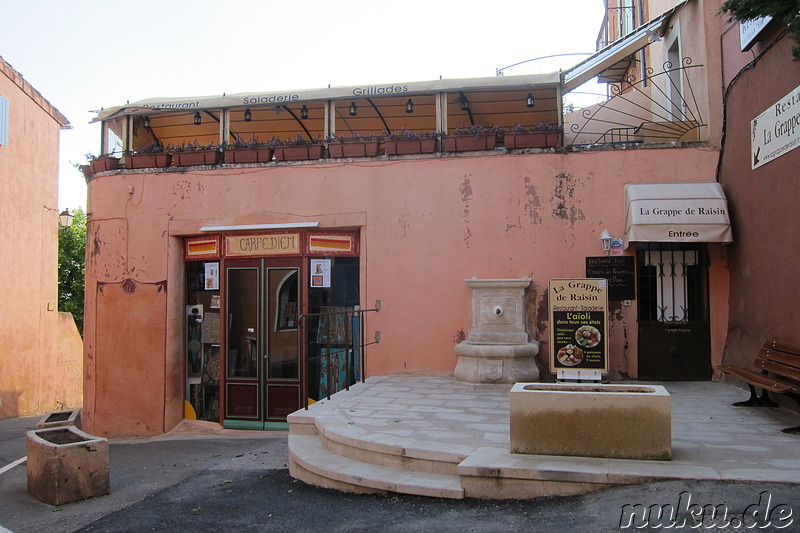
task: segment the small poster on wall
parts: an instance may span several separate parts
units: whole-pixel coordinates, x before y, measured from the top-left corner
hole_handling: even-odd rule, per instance
[[[607,374],[608,370],[607,349],[608,345],[607,312],[608,305],[607,288],[607,279],[556,279],[549,282],[550,331],[550,343],[551,347],[550,372],[557,373],[558,369],[597,370]]]
[[[331,259],[311,259],[311,263],[310,286],[316,288],[327,288],[331,287]]]
[[[205,262],[205,290],[219,290],[219,262]]]

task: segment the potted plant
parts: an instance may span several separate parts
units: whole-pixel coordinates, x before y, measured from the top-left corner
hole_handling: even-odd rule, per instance
[[[86,154],[92,173],[95,174],[101,172],[111,171],[119,168],[119,158],[113,156],[113,154],[102,154],[98,156],[94,156],[93,154]]]
[[[322,158],[323,152],[323,145],[321,140],[317,137],[305,138],[298,132],[295,139],[282,140],[275,138],[269,143],[273,149],[275,158],[279,161],[293,161],[318,159]]]
[[[498,127],[486,127],[475,125],[468,128],[465,127],[457,128],[452,135],[448,134],[444,136],[444,151],[449,152],[471,151],[484,150],[491,150],[495,149]]]
[[[385,142],[384,140],[386,155],[401,155],[431,153],[435,152],[436,148],[436,141],[440,134],[436,132],[417,133],[408,130],[404,127],[400,133],[394,133],[384,132]]]
[[[503,133],[503,138],[504,146],[510,149],[525,148],[545,148],[554,147],[559,145],[562,128],[560,126],[542,122],[530,127],[522,126],[518,124],[509,131]]]
[[[167,151],[174,151],[173,160],[176,166],[187,166],[216,165],[222,162],[222,153],[216,145],[200,145],[196,139],[193,143],[183,143],[177,146],[171,147]]]
[[[173,158],[172,154],[166,152],[163,146],[157,142],[153,142],[125,154],[125,166],[129,169],[154,168],[164,168],[170,166]]]
[[[383,139],[380,135],[375,135],[371,134],[365,135],[355,133],[349,136],[340,135],[326,138],[326,143],[328,144],[329,156],[332,158],[373,157],[379,154],[380,145]]]
[[[223,145],[225,163],[234,164],[268,163],[272,161],[273,154],[273,150],[269,143],[265,141],[261,141],[255,136],[249,140],[245,140],[237,136],[236,140],[232,143]]]

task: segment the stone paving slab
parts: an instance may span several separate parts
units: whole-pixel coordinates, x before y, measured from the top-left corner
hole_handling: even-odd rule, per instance
[[[601,471],[607,482],[642,482],[659,479],[701,479],[800,482],[800,458],[797,453],[800,436],[783,434],[780,429],[797,425],[798,414],[779,408],[757,408],[735,407],[730,404],[748,398],[747,392],[721,382],[678,382],[658,383],[667,387],[672,399],[672,461],[636,461],[590,458],[546,458],[542,456],[514,456],[509,453],[508,391],[512,386],[501,388],[458,383],[451,377],[388,376],[368,379],[366,383],[312,405],[306,413],[312,416],[339,415],[323,424],[331,432],[334,419],[350,438],[361,439],[372,445],[378,444],[402,449],[405,454],[428,455],[438,450],[444,455],[455,452],[465,458],[464,467],[492,468],[486,459],[492,455],[497,467],[511,471],[529,468],[560,479],[575,479],[575,475],[597,476]],[[414,454],[415,447],[424,454]]]

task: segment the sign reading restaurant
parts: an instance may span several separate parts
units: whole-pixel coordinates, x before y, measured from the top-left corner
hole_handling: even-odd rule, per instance
[[[800,146],[800,86],[799,86],[751,121],[751,166],[753,170],[762,166],[772,160]]]
[[[607,294],[607,281],[603,279],[553,279],[549,283],[550,344],[551,348],[550,371],[557,374],[558,369],[580,369],[599,370],[604,373],[608,373]]]

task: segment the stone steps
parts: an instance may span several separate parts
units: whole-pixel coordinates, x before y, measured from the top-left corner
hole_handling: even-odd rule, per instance
[[[354,492],[391,492],[443,498],[460,499],[465,496],[458,476],[452,475],[413,471],[377,465],[351,459],[330,451],[316,435],[289,434],[290,472],[292,476],[314,485]]]

